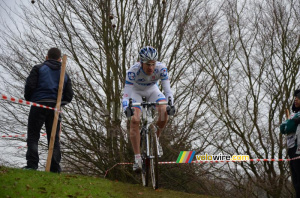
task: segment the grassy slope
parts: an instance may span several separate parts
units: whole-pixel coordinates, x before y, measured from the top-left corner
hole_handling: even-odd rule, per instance
[[[140,185],[135,185],[112,181],[101,178],[97,178],[84,176],[64,174],[55,174],[46,172],[15,169],[0,166],[0,197],[37,197],[35,198],[44,197],[51,197],[55,198],[64,197],[68,197],[72,198],[79,197],[132,197],[158,197],[169,198],[182,197],[203,198],[209,196],[203,196],[179,192],[163,189],[159,189],[155,191],[149,187],[145,188]]]

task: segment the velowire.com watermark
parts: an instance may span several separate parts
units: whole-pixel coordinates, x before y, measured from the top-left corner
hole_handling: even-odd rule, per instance
[[[249,155],[224,155],[220,153],[219,155],[210,155],[206,153],[204,154],[206,155],[196,155],[196,160],[199,161],[245,161],[250,160],[250,159]]]
[[[196,157],[196,160],[199,161],[246,161],[250,160],[250,159],[249,155],[224,155],[220,153],[221,154],[215,155],[210,155],[206,153],[203,155],[198,155],[195,156],[195,152],[196,151],[181,151],[177,159],[176,163],[192,163],[194,156]]]

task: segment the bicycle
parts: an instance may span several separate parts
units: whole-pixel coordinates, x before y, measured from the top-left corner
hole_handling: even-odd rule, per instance
[[[155,120],[155,116],[154,109],[155,111],[155,106],[160,105],[167,105],[167,111],[169,115],[174,115],[176,109],[172,105],[170,96],[167,103],[166,101],[162,102],[146,102],[146,98],[143,96],[143,102],[139,103],[132,103],[131,97],[129,100],[129,107],[130,109],[135,106],[142,106],[142,116],[141,120],[142,126],[140,132],[140,136],[141,140],[140,142],[142,162],[142,169],[141,174],[143,186],[148,186],[149,171],[151,175],[152,185],[154,189],[158,189],[158,159],[159,153],[157,136],[156,132],[156,128],[153,124],[154,118]]]

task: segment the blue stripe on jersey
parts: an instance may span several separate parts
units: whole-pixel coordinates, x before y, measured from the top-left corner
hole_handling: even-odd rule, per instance
[[[155,101],[157,102],[162,101],[166,101],[166,98],[160,98]]]

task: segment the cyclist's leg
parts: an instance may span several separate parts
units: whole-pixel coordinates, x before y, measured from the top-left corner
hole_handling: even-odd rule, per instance
[[[134,114],[131,118],[130,125],[130,139],[134,153],[134,159],[133,170],[136,171],[140,171],[142,167],[142,161],[140,151],[140,121],[141,109],[138,107],[133,107],[134,109]],[[142,98],[139,92],[137,91],[133,91],[130,96],[133,100],[133,102],[142,102]]]
[[[165,127],[167,123],[168,117],[166,109],[166,105],[159,105],[157,108],[159,116],[157,121],[156,124],[158,128],[157,132],[157,136],[159,137],[162,131]]]
[[[157,132],[157,136],[159,137],[162,131],[165,127],[167,123],[168,117],[166,109],[167,106],[165,105],[158,105],[156,108],[158,112],[159,117],[156,123],[158,129]],[[158,89],[158,87],[154,89],[153,90],[149,99],[150,102],[153,102],[166,101],[165,95]]]
[[[140,119],[141,111],[140,107],[133,107],[134,111],[134,115],[131,117],[130,126],[130,139],[133,149],[135,155],[140,154]],[[138,103],[142,102],[142,96],[139,90],[133,89],[130,95],[130,99],[131,97],[133,103],[137,102]]]
[[[133,149],[135,155],[138,154],[140,154],[140,126],[139,128],[140,122],[140,118],[141,110],[139,108],[135,107],[134,108],[134,114],[131,119],[130,126],[130,138]]]

